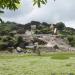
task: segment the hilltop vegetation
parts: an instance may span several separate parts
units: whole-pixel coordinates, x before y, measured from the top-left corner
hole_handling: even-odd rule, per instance
[[[31,30],[31,26],[36,25],[36,28],[35,33],[40,34],[50,34],[51,33],[50,26],[52,25],[45,22],[39,23],[41,22],[35,21],[31,21],[30,23],[24,24],[20,24],[13,22],[7,22],[3,23],[5,22],[1,23],[0,24],[0,32],[3,31],[8,31],[9,32],[15,30],[18,32],[21,31],[19,32],[24,31],[25,32],[27,30]],[[70,27],[66,27],[66,25],[62,22],[58,22],[60,23],[53,24],[54,28],[57,28],[59,32],[59,34],[64,35],[75,35],[75,29]]]
[[[18,44],[19,40],[18,42],[19,37],[13,36],[16,34],[23,34],[27,31],[25,30],[31,30],[31,26],[36,25],[36,29],[34,30],[35,34],[52,34],[52,32],[50,28],[51,24],[49,24],[45,22],[39,23],[41,22],[35,21],[31,21],[30,23],[24,24],[19,24],[12,22],[3,22],[3,20],[1,24],[0,22],[0,50],[4,50],[4,48],[7,49],[5,48],[10,46],[7,45],[11,44],[10,47],[13,46],[16,46],[14,45]],[[58,32],[58,35],[61,35],[61,38],[65,39],[63,38],[67,38],[67,39],[69,43],[72,47],[75,47],[75,35],[74,37],[75,33],[75,29],[74,28],[66,27],[66,25],[62,22],[60,22],[52,25],[54,26],[52,27],[57,28]]]

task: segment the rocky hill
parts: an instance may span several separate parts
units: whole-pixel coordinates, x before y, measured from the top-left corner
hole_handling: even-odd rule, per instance
[[[43,36],[44,35],[44,37],[42,38],[38,38],[40,39],[47,42],[46,46],[55,46],[56,45],[60,47],[67,48],[67,49],[73,47],[75,47],[75,35],[74,37],[75,33],[75,29],[74,28],[66,27],[66,25],[65,24],[61,22],[54,24],[49,24],[45,22],[41,22],[43,23],[36,21],[31,21],[30,23],[24,24],[19,24],[12,22],[10,22],[0,23],[0,35],[2,36],[6,36],[4,35],[8,36],[10,32],[15,31],[16,31],[16,34],[24,34],[25,35],[26,30],[31,30],[31,26],[36,25],[36,29],[34,31],[35,34],[38,35],[42,35]],[[53,34],[53,32],[51,28],[51,25],[53,25],[53,31],[56,27],[57,29],[57,34]],[[62,36],[57,38],[58,37],[54,37],[57,36],[57,35]],[[47,36],[45,36],[46,34],[47,34]],[[51,36],[48,36],[49,35],[51,35]],[[54,36],[52,36],[53,35],[56,35]]]

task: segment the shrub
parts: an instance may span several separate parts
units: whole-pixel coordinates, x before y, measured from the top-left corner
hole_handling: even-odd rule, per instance
[[[56,25],[59,31],[60,30],[64,30],[65,26],[66,25],[62,22],[57,23]]]
[[[73,47],[75,47],[75,37],[71,36],[68,37],[69,44]]]
[[[13,39],[10,37],[3,37],[2,41],[3,39],[3,42],[7,42]]]
[[[60,48],[56,45],[52,48],[57,49],[58,49]]]
[[[0,39],[1,40],[2,40],[1,36]]]
[[[70,43],[73,39],[73,37],[71,36],[70,37],[69,35],[68,40]]]
[[[5,42],[9,41],[5,38],[1,41]]]
[[[5,43],[0,43],[0,50],[2,51],[7,49],[7,44]]]

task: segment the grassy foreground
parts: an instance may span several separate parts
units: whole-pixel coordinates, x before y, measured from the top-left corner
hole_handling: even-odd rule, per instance
[[[0,54],[0,75],[62,75],[61,73],[65,73],[63,75],[75,75],[75,53],[51,53],[49,54],[45,54],[44,56],[44,54],[41,56],[32,55],[18,54],[19,55],[13,54]],[[72,74],[67,74],[70,73]],[[53,74],[54,73],[56,74]]]

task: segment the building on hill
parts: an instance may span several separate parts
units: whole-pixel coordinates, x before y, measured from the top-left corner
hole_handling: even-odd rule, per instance
[[[35,30],[36,29],[36,25],[31,25],[31,30]]]
[[[54,27],[53,24],[51,24],[50,29],[50,30],[52,33],[52,35],[54,31]]]
[[[58,35],[58,31],[56,26],[53,24],[51,24],[50,29],[53,35]]]
[[[54,28],[54,33],[53,31],[54,35],[57,35],[58,34],[57,29],[58,28]]]

